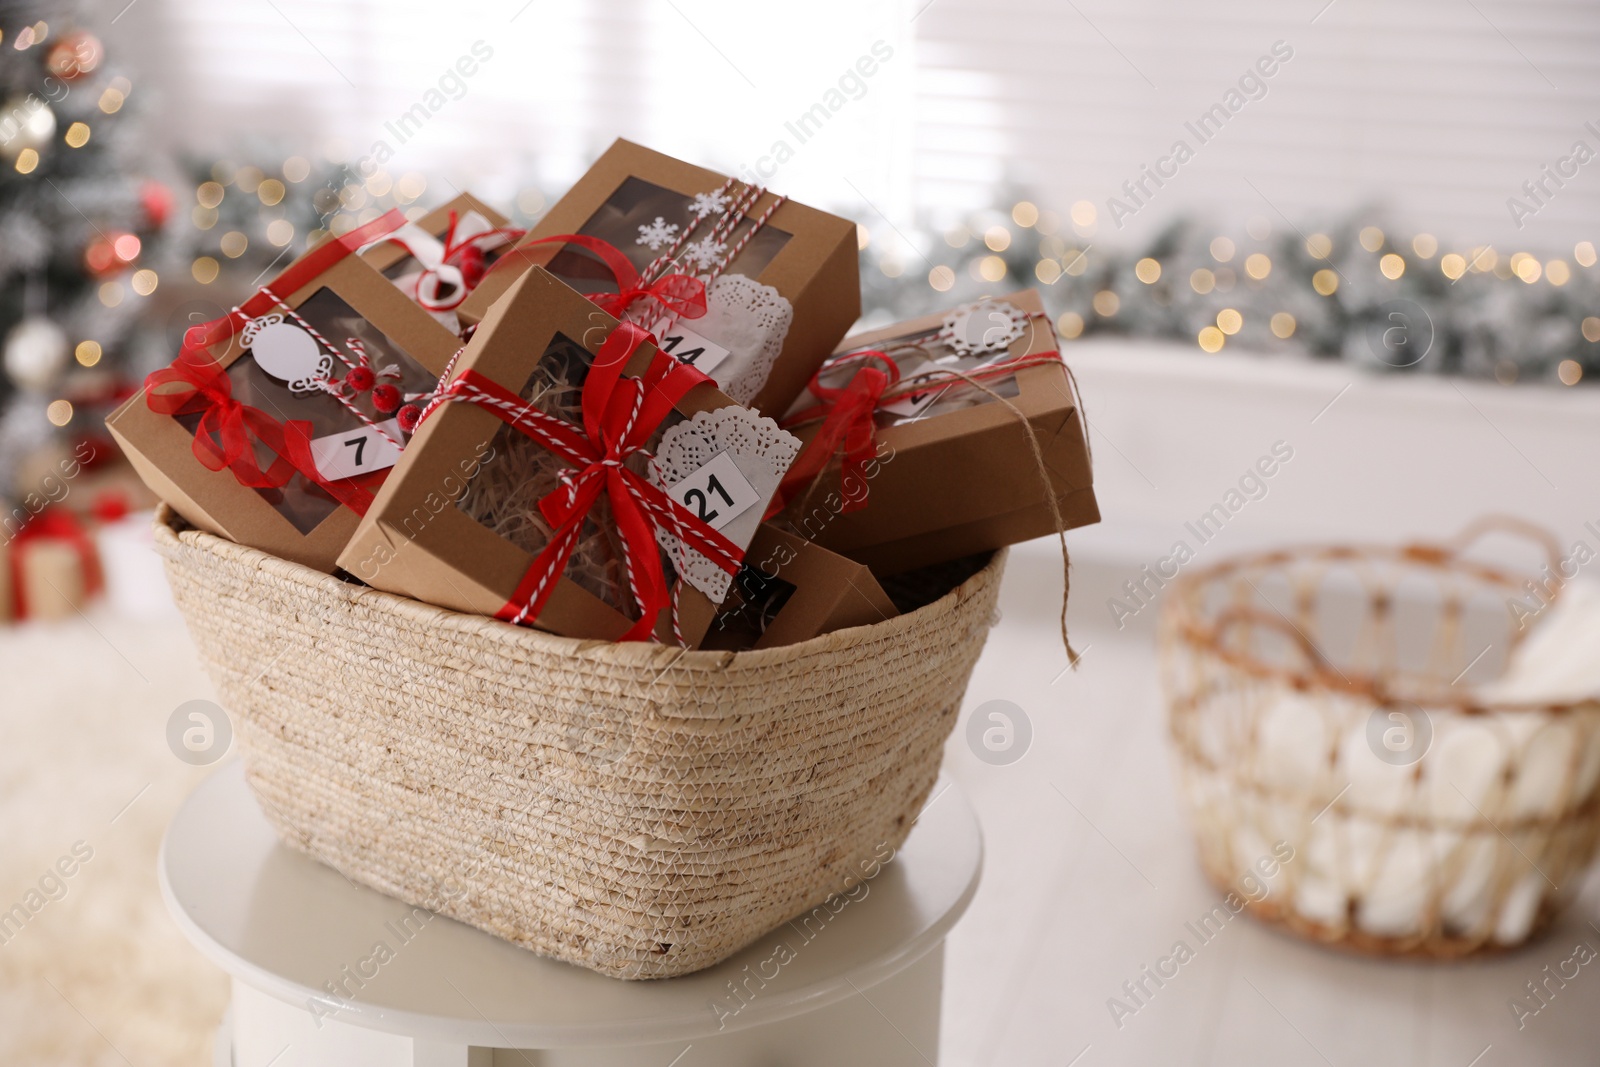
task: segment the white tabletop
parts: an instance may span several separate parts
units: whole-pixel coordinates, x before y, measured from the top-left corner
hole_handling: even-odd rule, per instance
[[[177,922],[202,953],[236,978],[288,1002],[337,1010],[339,1021],[427,1039],[496,1047],[551,1048],[696,1039],[719,1030],[714,1004],[730,997],[728,982],[774,957],[779,942],[787,942],[794,954],[752,1001],[723,1022],[728,1031],[788,1018],[842,999],[892,976],[937,946],[965,910],[978,887],[983,843],[974,813],[959,789],[941,779],[906,844],[857,901],[849,902],[809,942],[795,926],[780,927],[717,967],[681,978],[648,982],[623,982],[545,958],[443,917],[434,917],[410,940],[402,941],[397,923],[413,911],[407,904],[346,880],[341,874],[281,845],[245,786],[242,765],[235,760],[221,767],[186,800],[168,829],[159,864],[162,892]],[[389,962],[360,967],[373,976],[346,1002],[333,1001],[325,987],[372,959],[379,941],[392,950]]]

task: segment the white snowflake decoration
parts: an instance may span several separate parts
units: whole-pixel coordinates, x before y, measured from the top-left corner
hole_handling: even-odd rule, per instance
[[[658,251],[662,245],[670,243],[674,238],[679,228],[676,224],[666,223],[663,217],[657,216],[652,224],[638,226],[640,235],[636,243],[647,245],[651,251]]]
[[[723,214],[728,208],[728,197],[719,191],[709,193],[699,193],[694,196],[691,211],[697,221],[702,220],[710,214]]]
[[[683,259],[700,271],[710,271],[718,265],[726,249],[726,245],[709,236],[691,244],[683,252]]]

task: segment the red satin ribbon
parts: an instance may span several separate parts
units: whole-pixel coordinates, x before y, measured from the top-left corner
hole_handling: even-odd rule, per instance
[[[10,563],[15,614],[18,619],[27,618],[28,612],[25,595],[24,569],[27,543],[53,540],[65,541],[77,554],[84,573],[84,592],[92,595],[102,587],[103,581],[98,558],[93,544],[77,516],[65,507],[51,506],[34,515],[21,526],[11,541]]]
[[[879,409],[902,398],[907,390],[895,388],[901,384],[899,364],[880,350],[866,349],[829,360],[814,375],[807,388],[820,402],[780,421],[786,429],[823,418],[822,425],[787,472],[765,516],[769,519],[783,509],[820,475],[839,450],[843,449],[841,480],[853,473],[866,485],[865,466],[877,453],[875,414]],[[983,381],[1013,376],[1027,367],[1061,362],[1059,351],[1053,350],[996,361],[959,377],[950,374],[946,387],[957,387],[969,380]],[[844,387],[824,387],[822,378],[854,363],[862,364]],[[846,496],[841,506],[843,513],[858,510],[867,504],[866,490],[857,499]],[[870,365],[880,361],[889,371]]]
[[[146,406],[161,415],[201,414],[191,446],[195,458],[210,471],[231,470],[240,485],[250,488],[278,488],[284,486],[297,471],[342,504],[364,516],[374,498],[372,492],[349,478],[330,482],[317,467],[311,447],[313,423],[301,419],[281,423],[266,413],[233,397],[229,375],[206,351],[186,353],[172,364],[146,377]],[[265,470],[260,466],[254,447],[258,441],[275,457]]]
[[[285,300],[352,253],[404,225],[407,220],[398,209],[392,209],[384,215],[339,237],[329,239],[307,253],[289,267],[268,286],[258,291],[242,305],[222,318],[191,328],[186,332],[182,348],[184,352],[201,349],[232,338],[251,320],[275,309],[277,305],[274,293]]]
[[[146,406],[160,415],[201,414],[191,449],[197,460],[210,470],[230,469],[241,486],[252,488],[280,488],[298,471],[344,505],[363,515],[373,500],[372,492],[349,480],[329,481],[318,470],[311,452],[312,423],[300,419],[283,423],[232,396],[232,381],[208,349],[232,338],[252,319],[278,307],[273,293],[285,299],[310,283],[349,254],[405,224],[404,214],[396,210],[313,249],[227,316],[186,330],[178,359],[145,379]],[[275,457],[263,470],[254,449],[259,442]]]
[[[730,574],[737,573],[743,550],[623,464],[631,456],[642,451],[664,418],[689,390],[711,379],[658,350],[642,378],[626,377],[621,373],[636,349],[650,336],[638,326],[624,321],[613,330],[597,353],[582,390],[582,427],[535,409],[517,395],[470,369],[455,377],[446,392],[449,397],[478,404],[559,456],[576,470],[562,473],[564,485],[540,500],[540,509],[554,529],[549,544],[538,554],[496,617],[517,624],[540,615],[579,541],[586,518],[603,493],[608,498],[622,545],[632,594],[641,614],[621,640],[646,640],[653,634],[658,615],[672,603],[655,533],[662,528]]]
[[[793,420],[784,420],[784,426],[805,422],[817,411],[826,411],[826,417],[818,431],[786,473],[769,508],[767,518],[781,510],[815,480],[839,450],[843,450],[841,478],[854,474],[863,479],[865,466],[876,454],[874,415],[886,391],[900,381],[899,365],[882,351],[869,349],[843,356],[826,364],[814,377],[807,388],[822,403],[799,413]],[[822,385],[822,376],[854,363],[861,364],[844,387],[835,388]],[[865,492],[857,499],[846,497],[841,507],[845,511],[857,510],[865,505]],[[887,370],[871,365],[880,362]]]
[[[530,241],[518,247],[517,252],[538,245],[556,243],[577,245],[595,254],[611,273],[618,292],[589,294],[588,298],[614,317],[622,319],[634,304],[642,300],[654,301],[667,315],[679,318],[700,318],[707,310],[705,283],[698,278],[680,273],[665,274],[654,282],[645,285],[639,272],[625,254],[605,240],[583,234],[562,234]],[[488,269],[492,271],[514,257],[506,254]]]
[[[208,352],[185,352],[173,364],[150,373],[145,380],[146,404],[154,413],[174,416],[198,411],[201,416],[193,437],[192,451],[197,460],[212,472],[230,468],[240,485],[252,488],[274,488],[284,486],[295,471],[285,454],[284,428],[275,418],[232,397],[232,380]],[[265,470],[259,465],[251,438],[261,442],[276,457]]]

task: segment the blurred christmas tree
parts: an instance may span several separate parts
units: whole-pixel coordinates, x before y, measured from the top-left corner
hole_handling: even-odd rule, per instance
[[[40,472],[53,466],[48,457],[73,448],[84,439],[103,440],[103,415],[138,382],[134,354],[141,305],[159,283],[153,267],[161,233],[173,209],[172,193],[161,183],[141,177],[139,128],[127,105],[133,86],[113,71],[103,43],[89,28],[89,6],[45,0],[0,0],[0,367],[0,498],[26,496]]]

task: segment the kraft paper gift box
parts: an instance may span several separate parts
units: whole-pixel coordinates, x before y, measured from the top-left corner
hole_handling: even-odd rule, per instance
[[[728,599],[701,647],[720,650],[760,649],[788,645],[837,630],[884,621],[899,613],[868,568],[811,542],[776,522],[764,523],[751,544]]]
[[[531,625],[566,636],[614,640],[655,634],[663,640],[695,647],[707,629],[799,443],[770,420],[736,404],[705,379],[659,351],[640,328],[619,322],[541,268],[532,268],[495,304],[457,360],[446,396],[431,409],[339,561],[349,573],[375,587],[453,609]],[[624,512],[634,506],[615,502],[622,470],[606,471],[602,454],[675,502],[683,512],[643,504],[636,513],[649,520],[644,550],[628,539]],[[652,566],[673,585],[676,608],[646,615],[634,581]],[[687,515],[727,541],[726,568],[716,565],[681,532]],[[589,510],[561,511],[563,501],[580,498],[592,477],[605,479]],[[564,562],[550,546],[575,545]],[[633,407],[636,383],[643,382],[641,406]],[[553,444],[579,434],[579,444]]]
[[[808,445],[790,476],[793,481],[820,465],[820,473],[810,485],[787,486],[788,518],[801,533],[885,576],[1051,534],[1062,530],[1098,522],[1086,430],[1076,389],[1060,357],[1055,334],[1034,290],[999,298],[989,298],[847,339],[782,422]],[[811,450],[835,404],[820,392],[860,388],[854,376],[885,364],[864,352],[884,352],[900,380],[867,401],[874,458],[849,473],[841,457]],[[1036,457],[1024,421],[1040,451]],[[956,375],[980,380],[981,389]]]
[[[492,270],[459,310],[463,323],[477,323],[522,270],[537,263],[585,294],[616,294],[619,282],[597,253],[576,243],[550,242],[550,238],[571,233],[609,243],[640,273],[657,264],[659,273],[693,275],[707,280],[707,312],[700,317],[665,316],[659,304],[646,297],[632,303],[626,315],[657,334],[663,347],[707,372],[732,399],[774,416],[781,414],[860,314],[857,227],[854,223],[619,139]]]
[[[0,566],[7,572],[0,580],[0,620],[9,613],[18,619],[60,620],[78,613],[103,586],[101,563],[88,530],[82,521],[65,506],[56,503],[31,518],[0,552]]]
[[[511,227],[507,218],[469,193],[464,193],[362,249],[362,257],[453,333],[461,332],[457,311],[493,265],[525,231]]]
[[[196,527],[330,573],[371,497],[405,444],[404,409],[380,411],[375,398],[429,392],[461,343],[354,251],[404,221],[396,212],[310,250],[227,318],[191,330],[183,354],[108,418],[107,426],[146,485]],[[353,365],[369,369],[369,389],[349,391],[357,414],[320,386],[351,377]]]

